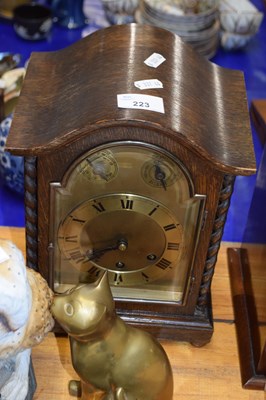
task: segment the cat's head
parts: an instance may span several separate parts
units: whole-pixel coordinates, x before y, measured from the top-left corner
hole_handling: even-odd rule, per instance
[[[56,295],[51,308],[52,313],[58,322],[69,335],[78,338],[87,337],[105,329],[108,325],[108,321],[113,318],[114,310],[114,303],[108,280],[108,275],[105,273],[97,282],[88,284],[80,284],[64,294]]]

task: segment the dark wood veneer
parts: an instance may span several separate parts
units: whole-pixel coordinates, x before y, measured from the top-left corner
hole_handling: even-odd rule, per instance
[[[241,374],[242,385],[246,389],[265,390],[266,384],[266,341],[260,338],[259,329],[259,325],[264,323],[258,316],[258,310],[255,304],[255,299],[259,294],[256,293],[256,287],[252,287],[251,278],[254,269],[254,265],[250,265],[249,261],[248,250],[245,248],[232,248],[228,249],[228,261],[230,272],[230,277],[234,308],[239,355]]]
[[[56,52],[32,54],[21,98],[17,107],[17,116],[13,122],[11,138],[7,148],[14,153],[27,154],[40,154],[70,143],[100,127],[126,125],[145,126],[162,131],[188,147],[193,147],[200,155],[228,173],[239,173],[248,174],[255,171],[255,167],[243,75],[240,71],[223,69],[199,56],[190,46],[185,45],[179,37],[159,28],[130,24],[101,30],[65,49]],[[139,110],[117,109],[116,94],[137,92],[133,81],[152,77],[163,80],[164,88],[144,92],[164,98],[166,113],[162,114],[153,112],[148,115],[145,111]],[[143,61],[154,52],[164,55],[166,62],[156,69],[147,67]],[[23,141],[20,135],[23,126]]]

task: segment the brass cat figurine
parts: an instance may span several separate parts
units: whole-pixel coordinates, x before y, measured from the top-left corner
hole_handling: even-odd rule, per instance
[[[171,367],[164,349],[150,334],[124,323],[122,319],[116,315],[114,303],[109,285],[107,273],[95,284],[81,284],[66,293],[55,296],[51,312],[63,328],[70,336],[71,352],[73,366],[81,380],[81,400],[172,400],[173,394],[173,379]]]

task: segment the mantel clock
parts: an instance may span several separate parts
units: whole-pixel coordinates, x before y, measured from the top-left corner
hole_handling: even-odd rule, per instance
[[[234,181],[235,175],[248,175],[256,172],[242,73],[220,68],[204,59],[172,33],[155,27],[132,24],[112,27],[99,31],[61,51],[49,53],[34,53],[31,57],[22,92],[8,140],[8,151],[25,156],[25,193],[27,257],[28,265],[39,270],[56,292],[63,292],[79,282],[92,282],[107,269],[118,313],[126,321],[148,330],[158,337],[189,341],[200,346],[209,341],[213,330],[210,291],[211,282]]]

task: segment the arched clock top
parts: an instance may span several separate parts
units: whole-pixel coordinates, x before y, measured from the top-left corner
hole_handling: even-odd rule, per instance
[[[30,155],[37,155],[52,151],[69,144],[101,128],[135,126],[155,131],[162,131],[203,158],[214,164],[214,167],[227,173],[247,175],[255,173],[255,164],[244,82],[242,72],[221,68],[198,55],[194,50],[177,36],[163,29],[137,24],[130,24],[103,29],[65,49],[56,52],[32,54],[6,148],[15,154]],[[121,94],[132,94],[154,96],[163,104],[163,109],[153,111],[141,108],[140,103],[138,109],[122,108],[117,96]],[[141,90],[134,85],[137,81],[152,79],[160,81],[163,87],[158,87]],[[154,53],[159,54],[166,59],[156,68],[147,65],[143,62]]]

